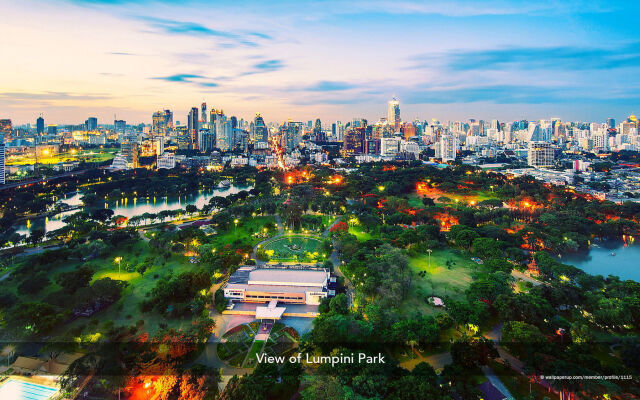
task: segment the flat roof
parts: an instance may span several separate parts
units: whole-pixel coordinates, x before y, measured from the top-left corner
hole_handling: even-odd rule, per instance
[[[260,306],[256,307],[256,319],[280,319],[285,311],[287,307],[275,307],[273,308],[269,307]]]
[[[261,282],[280,282],[303,283],[312,283],[321,284],[325,282],[327,278],[327,271],[319,270],[278,269],[261,268],[251,271],[249,274],[249,284],[258,284]]]
[[[232,289],[244,290],[250,292],[258,292],[281,293],[305,293],[309,291],[322,291],[322,288],[318,287],[302,286],[276,285],[267,285],[229,284],[224,288],[234,290]]]

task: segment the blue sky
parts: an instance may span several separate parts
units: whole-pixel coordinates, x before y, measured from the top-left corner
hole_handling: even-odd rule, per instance
[[[386,113],[385,102],[395,94],[400,99],[403,119],[463,120],[473,118],[509,120],[559,117],[565,120],[601,121],[609,117],[619,119],[640,110],[636,84],[640,75],[640,35],[636,30],[639,3],[622,1],[410,1],[238,1],[82,0],[20,1],[0,0],[5,15],[0,40],[5,56],[0,66],[0,117],[10,117],[18,123],[31,122],[42,112],[48,122],[76,123],[93,114],[106,122],[117,116],[131,122],[148,122],[154,109],[173,108],[176,119],[184,121],[190,107],[204,102],[245,119],[260,111],[269,121],[322,119],[327,122],[362,117],[375,122]]]

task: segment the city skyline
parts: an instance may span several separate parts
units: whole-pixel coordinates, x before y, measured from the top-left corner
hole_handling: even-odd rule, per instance
[[[32,0],[18,3],[2,1],[5,12],[5,61],[0,69],[0,105],[4,118],[11,118],[15,124],[34,123],[41,112],[47,123],[74,124],[94,115],[102,122],[118,118],[132,123],[149,122],[153,111],[168,108],[174,111],[176,120],[185,121],[190,108],[203,102],[249,120],[259,111],[268,121],[301,120],[346,121],[359,116],[374,122],[388,113],[384,104],[396,94],[402,104],[402,120],[424,119],[455,120],[479,119],[534,120],[555,117],[570,121],[603,121],[610,116],[619,120],[639,110],[640,100],[629,83],[640,74],[640,56],[635,46],[640,37],[633,29],[633,17],[639,5],[624,3],[610,5],[604,2],[513,2],[492,1],[419,4],[415,2],[352,2],[347,5],[329,1],[307,4],[285,1],[265,5],[255,2],[245,4],[161,1],[84,0],[45,2]]]

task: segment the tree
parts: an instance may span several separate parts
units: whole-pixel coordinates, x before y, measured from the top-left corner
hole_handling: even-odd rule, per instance
[[[62,287],[66,291],[70,294],[75,293],[79,288],[87,286],[91,280],[94,272],[89,266],[85,265],[76,270],[60,273],[56,278],[56,283]]]
[[[499,357],[498,353],[492,341],[483,337],[475,338],[464,338],[453,343],[451,347],[451,354],[453,362],[468,369],[483,365],[487,365],[489,359]]]
[[[63,315],[58,313],[54,307],[48,304],[33,302],[21,304],[19,307],[14,307],[8,315],[8,319],[7,326],[17,329],[22,329],[33,334],[40,335],[48,333],[59,323],[64,319]]]
[[[45,234],[45,232],[43,228],[37,227],[32,229],[29,237],[29,241],[34,245],[40,242],[44,238]]]
[[[335,313],[340,314],[346,315],[349,311],[348,300],[347,296],[343,293],[340,293],[330,300],[329,306],[331,311]]]
[[[502,336],[501,343],[511,351],[518,355],[528,357],[540,350],[547,341],[545,336],[540,331],[537,327],[527,323],[519,321],[508,321],[502,328]]]

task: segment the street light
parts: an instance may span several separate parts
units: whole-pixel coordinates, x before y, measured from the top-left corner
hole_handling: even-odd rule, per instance
[[[432,249],[427,249],[426,251],[428,252],[429,258],[428,256],[428,260],[429,270],[431,267],[431,257]]]
[[[121,263],[122,257],[119,256],[114,259],[115,260],[113,261],[118,263],[118,276],[120,279],[121,267]]]
[[[235,226],[234,229],[234,233],[236,232],[238,223],[239,223],[239,219],[235,219],[234,222]]]

